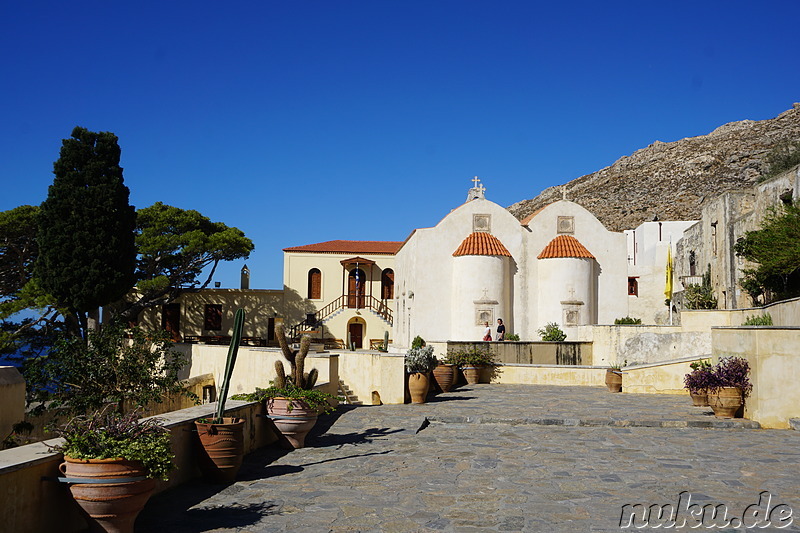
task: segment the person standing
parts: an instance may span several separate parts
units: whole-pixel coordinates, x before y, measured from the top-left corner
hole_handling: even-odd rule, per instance
[[[486,322],[485,323],[485,328],[484,335],[482,340],[485,341],[491,341],[492,339],[491,333],[492,331],[488,321]]]
[[[498,325],[496,330],[497,334],[496,339],[498,341],[504,341],[505,333],[506,329],[503,323],[502,319],[498,318],[497,323]]]

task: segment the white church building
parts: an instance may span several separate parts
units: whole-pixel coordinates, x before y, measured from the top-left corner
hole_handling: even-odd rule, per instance
[[[434,227],[414,230],[396,253],[394,345],[407,346],[417,334],[431,342],[454,340],[480,340],[487,322],[495,329],[498,318],[502,318],[509,332],[517,333],[524,340],[538,339],[537,330],[554,321],[569,333],[571,327],[612,322],[628,314],[626,236],[622,233],[608,231],[586,208],[567,200],[554,202],[520,221],[499,205],[486,199],[484,187],[476,181],[465,203],[453,210]]]

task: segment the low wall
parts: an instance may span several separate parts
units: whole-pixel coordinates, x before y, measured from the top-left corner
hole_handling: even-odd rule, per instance
[[[707,357],[711,352],[711,340],[710,327],[703,331],[687,331],[683,326],[619,325],[593,326],[593,359],[590,363],[597,366],[605,366],[613,364],[623,365],[627,363],[647,364],[671,361],[691,357]]]
[[[493,382],[508,384],[555,385],[576,386],[604,386],[606,369],[599,367],[576,365],[569,366],[514,364],[513,365],[503,365],[499,370],[499,374]]]
[[[688,395],[688,391],[684,387],[684,376],[692,370],[689,364],[702,358],[690,357],[672,361],[634,366],[623,368],[623,385],[622,392],[627,393],[670,394],[677,394]]]
[[[753,390],[745,405],[745,417],[757,421],[765,428],[789,428],[789,418],[800,418],[800,389],[797,385],[800,380],[800,327],[745,326],[737,328],[712,328],[713,354],[715,362],[725,356],[738,356],[748,360],[751,370],[750,378],[753,384]]]
[[[377,392],[381,403],[390,404],[404,404],[404,355],[396,353],[360,352],[345,351],[338,353],[338,375],[364,405],[372,405],[379,402],[373,400],[373,392]]]
[[[11,433],[13,425],[22,421],[25,417],[25,383],[23,378],[17,368],[10,366],[0,366],[0,442]]]
[[[509,341],[501,342],[476,342],[448,341],[446,350],[470,350],[474,349],[481,350],[487,349],[496,356],[498,362],[505,364],[567,365],[586,365],[592,363],[593,353],[593,346],[591,342],[526,342]]]
[[[70,495],[66,484],[45,480],[41,477],[55,478],[59,476],[58,466],[62,461],[62,455],[49,450],[47,444],[56,445],[61,439],[54,439],[0,452],[0,529],[17,533],[43,533],[56,531],[67,533],[85,530],[86,525]],[[195,442],[194,419],[213,416],[215,404],[207,404],[169,413],[161,416],[171,434],[173,450],[176,455],[175,463],[177,468],[172,472],[168,482],[157,482],[156,492],[190,481],[200,475],[195,463]],[[266,418],[255,416],[262,413],[263,408],[260,403],[230,401],[225,415],[245,418],[245,454],[277,440]]]
[[[282,361],[287,372],[289,365],[279,349],[250,347],[241,346],[239,350],[231,381],[230,395],[253,392],[257,387],[265,389],[276,376],[275,361]],[[189,364],[183,371],[183,376],[188,378],[206,374],[213,375],[216,383],[222,383],[222,375],[225,369],[228,347],[219,345],[183,344],[177,347],[189,357]],[[309,354],[305,361],[305,372],[315,367],[319,373],[318,383],[329,382],[335,389],[324,391],[334,393],[338,378],[331,375],[331,354]]]

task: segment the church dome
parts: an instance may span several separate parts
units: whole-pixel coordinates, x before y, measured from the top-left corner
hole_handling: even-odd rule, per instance
[[[537,259],[556,258],[579,258],[596,259],[575,237],[568,235],[558,235],[546,246],[538,256]]]
[[[511,257],[511,254],[498,238],[487,232],[473,232],[466,238],[452,255],[455,257],[471,255],[472,256],[506,256]]]

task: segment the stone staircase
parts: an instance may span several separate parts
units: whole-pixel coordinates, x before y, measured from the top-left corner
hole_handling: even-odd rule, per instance
[[[346,385],[344,381],[340,379],[338,387],[338,394],[345,399],[345,403],[352,405],[363,405],[363,402],[359,400],[358,396],[353,393],[350,388]]]

